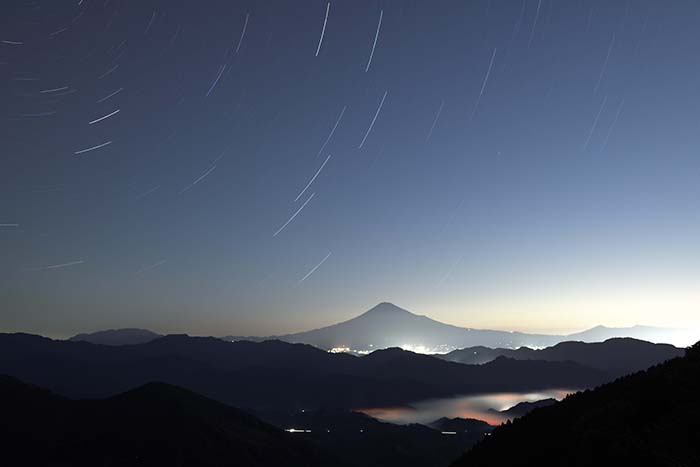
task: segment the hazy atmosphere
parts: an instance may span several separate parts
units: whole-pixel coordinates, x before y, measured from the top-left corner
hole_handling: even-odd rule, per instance
[[[85,467],[116,465],[123,467],[495,467],[700,466],[700,1],[644,0],[2,0],[0,7],[0,451],[0,465]]]
[[[700,38],[700,10],[694,2],[582,2],[492,1],[470,2],[334,2],[329,8],[325,2],[211,2],[196,10],[181,2],[59,2],[5,4],[0,39],[3,112],[0,217],[2,327],[64,337],[80,330],[139,325],[167,332],[273,334],[320,326],[352,316],[384,299],[457,325],[541,332],[570,332],[598,324],[695,326],[700,297],[698,200],[700,64],[695,58]]]

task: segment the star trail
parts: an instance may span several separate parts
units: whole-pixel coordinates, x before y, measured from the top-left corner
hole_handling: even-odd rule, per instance
[[[166,330],[211,333],[240,325],[239,335],[279,333],[327,324],[380,301],[393,300],[455,324],[530,331],[575,330],[594,324],[686,326],[697,320],[700,222],[696,205],[700,195],[700,112],[699,5],[692,2],[573,0],[430,2],[380,0],[273,2],[236,1],[10,0],[0,6],[0,132],[0,281],[3,327],[63,336],[88,328],[149,325]]]

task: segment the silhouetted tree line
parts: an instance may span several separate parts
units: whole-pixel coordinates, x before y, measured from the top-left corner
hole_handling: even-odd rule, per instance
[[[480,442],[457,461],[454,466],[476,467],[521,466],[601,466],[605,465],[626,466],[700,466],[700,343],[696,343],[681,357],[622,378],[597,388],[572,395],[552,406],[537,409],[521,418],[496,428],[491,436]]]

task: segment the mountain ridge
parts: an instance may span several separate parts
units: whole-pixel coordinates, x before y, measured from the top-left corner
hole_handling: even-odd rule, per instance
[[[700,361],[700,343],[695,343],[684,355],[642,371],[623,377],[592,390],[569,395],[563,400],[547,407],[538,408],[520,418],[496,428],[490,436],[481,441],[454,463],[452,467],[523,467],[536,465],[543,467],[567,466],[578,467],[597,465],[634,465],[670,467],[700,465]]]
[[[483,346],[493,348],[547,347],[566,341],[600,342],[615,337],[632,337],[652,342],[677,344],[684,339],[680,330],[637,325],[625,328],[617,328],[600,325],[575,333],[566,335],[528,333],[463,327],[441,322],[424,315],[417,314],[385,301],[356,316],[340,322],[300,332],[268,336],[247,336],[227,335],[219,338],[230,341],[254,341],[279,340],[295,343],[306,343],[325,350],[334,350],[360,354],[365,354],[377,349],[399,347],[423,353],[445,353],[466,347]],[[149,342],[164,335],[144,329],[134,328],[124,328],[77,334],[67,340],[80,340],[103,345],[130,345]]]
[[[147,329],[137,328],[121,328],[117,329],[110,329],[87,333],[78,333],[67,340],[73,341],[83,341],[95,344],[108,345],[131,345],[145,343],[164,336]]]
[[[313,449],[291,438],[280,429],[267,424],[247,413],[179,387],[157,382],[152,382],[107,398],[84,400],[72,400],[8,376],[0,376],[0,405],[3,415],[0,432],[3,442],[2,460],[10,465],[69,465],[73,466],[118,465],[125,467],[147,465],[196,465],[206,467],[216,467],[232,461],[254,467],[325,465]]]
[[[427,316],[414,313],[389,302],[381,302],[361,314],[341,322],[305,331],[269,337],[245,337],[230,335],[221,338],[228,340],[264,340],[270,338],[291,342],[301,342],[310,344],[326,350],[334,349],[363,354],[379,348],[400,347],[427,353],[446,353],[456,349],[481,345],[493,348],[548,347],[564,341],[577,340],[588,342],[602,341],[614,337],[637,337],[642,334],[649,342],[678,343],[683,333],[678,330],[637,325],[626,328],[615,328],[598,325],[580,332],[567,335],[539,334],[532,334],[515,331],[507,331],[462,327],[438,321]],[[660,342],[655,336],[662,336]]]
[[[269,406],[310,408],[327,406],[353,408],[393,406],[430,398],[489,391],[542,389],[558,387],[591,387],[606,381],[606,373],[570,362],[519,361],[505,358],[486,365],[465,365],[399,349],[381,350],[364,357],[330,353],[306,344],[293,344],[280,341],[250,342],[229,342],[209,337],[167,336],[145,344],[114,346],[56,340],[25,334],[0,334],[0,373],[5,373],[70,397],[104,397],[155,380],[183,387],[227,404],[245,408]]]
[[[574,341],[561,342],[543,349],[534,349],[523,347],[517,349],[489,348],[481,346],[461,349],[439,356],[439,358],[466,364],[482,364],[492,361],[497,358],[505,357],[522,360],[572,361],[588,367],[599,369],[605,371],[614,376],[620,376],[644,369],[669,359],[684,355],[684,350],[668,344],[657,344],[631,338],[614,338],[603,341],[590,343]]]

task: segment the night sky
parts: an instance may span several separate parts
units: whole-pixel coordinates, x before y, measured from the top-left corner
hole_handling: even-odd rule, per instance
[[[421,314],[462,326],[549,332],[573,331],[599,324],[697,326],[700,281],[700,3],[693,1],[482,0],[478,1],[229,1],[7,0],[0,6],[0,330],[34,332],[57,337],[109,327],[146,327],[156,331],[201,334],[275,334],[322,326],[354,316],[384,299]]]

